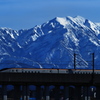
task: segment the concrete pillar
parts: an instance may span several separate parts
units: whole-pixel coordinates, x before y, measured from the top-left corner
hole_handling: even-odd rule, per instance
[[[69,89],[69,100],[74,100],[75,92],[75,87],[74,86],[70,86]]]
[[[42,86],[38,85],[36,87],[36,100],[41,100],[42,96],[41,95],[41,87]]]
[[[100,100],[100,86],[97,86],[96,89],[96,100]]]
[[[95,90],[97,89],[93,86],[91,86],[89,92],[89,94],[90,100],[92,100],[96,99],[95,91],[96,92]]]
[[[30,95],[29,86],[27,85],[23,85],[22,88],[22,100],[29,100],[30,97],[28,96]]]
[[[54,100],[55,94],[55,88],[51,88],[53,89],[49,88],[51,89],[50,92],[50,100]]]
[[[23,85],[22,88],[22,100],[26,100],[26,85]]]
[[[60,95],[60,86],[55,86],[55,100],[59,100],[60,98],[59,93]]]
[[[2,91],[3,89],[2,93],[3,91],[3,96],[2,100],[7,100],[7,85],[2,85]]]
[[[50,100],[49,88],[49,86],[45,86],[45,100]]]
[[[63,92],[64,96],[64,100],[69,100],[69,87],[68,86],[64,86],[64,94]]]
[[[84,86],[83,89],[83,96],[84,100],[90,100],[89,91],[90,93],[90,87],[86,86]]]
[[[21,95],[20,86],[21,85],[15,85],[14,88],[14,100],[20,100]]]
[[[29,100],[30,96],[30,92],[29,87],[30,86],[26,85],[26,100]]]
[[[76,86],[75,89],[74,100],[81,100],[81,86]]]
[[[84,100],[88,100],[88,87],[85,86],[83,90],[84,92],[83,91],[83,96]]]

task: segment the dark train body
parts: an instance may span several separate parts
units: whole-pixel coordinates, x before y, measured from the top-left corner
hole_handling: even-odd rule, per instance
[[[100,72],[100,70],[94,70],[90,69],[92,70],[88,69],[44,69],[30,68],[8,68],[0,70],[0,72],[4,72],[7,73],[5,72],[16,73],[59,73],[70,74],[74,74],[76,73],[83,74],[81,73],[86,74],[93,74],[91,73],[99,74]]]

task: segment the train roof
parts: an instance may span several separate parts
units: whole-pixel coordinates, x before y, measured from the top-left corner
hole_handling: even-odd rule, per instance
[[[64,74],[68,73],[66,74],[71,73],[76,74],[74,73],[81,74],[85,74],[83,73],[92,74],[94,72],[95,73],[99,73],[100,75],[100,70],[94,70],[94,71],[91,69],[49,69],[45,68],[47,69],[41,68],[3,68],[5,69],[1,69],[0,72],[4,72],[15,73],[64,73]]]

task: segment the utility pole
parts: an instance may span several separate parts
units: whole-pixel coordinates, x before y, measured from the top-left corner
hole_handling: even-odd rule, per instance
[[[76,54],[74,52],[74,69],[76,69]]]
[[[94,84],[94,53],[92,53],[92,84]]]
[[[92,53],[92,65],[93,75],[94,73],[94,53]]]

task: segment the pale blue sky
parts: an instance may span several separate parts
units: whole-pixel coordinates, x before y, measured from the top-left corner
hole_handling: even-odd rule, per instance
[[[34,27],[36,25],[41,25],[43,23],[56,17],[63,17],[70,16],[74,17],[78,15],[81,16],[85,17],[85,18],[89,19],[94,22],[100,22],[100,0],[0,0],[0,27],[8,27],[14,29],[26,29]]]

